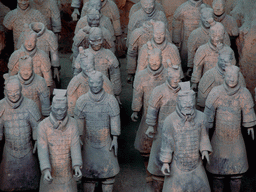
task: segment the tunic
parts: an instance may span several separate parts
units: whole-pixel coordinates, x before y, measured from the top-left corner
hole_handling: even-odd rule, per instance
[[[148,103],[150,96],[152,92],[155,87],[162,84],[166,81],[167,77],[167,72],[161,64],[161,66],[157,71],[153,71],[148,65],[146,69],[145,69],[137,73],[135,77],[133,92],[132,109],[135,112],[140,112],[143,106],[143,113],[139,127],[136,136],[134,145],[136,149],[142,153],[148,153],[149,155],[151,148],[153,139],[150,138],[145,134],[148,128],[148,126],[146,123],[146,119],[148,107]]]
[[[241,129],[241,125],[246,128],[249,128],[255,126],[256,120],[254,109],[253,110],[254,105],[252,97],[249,91],[245,87],[241,87],[239,84],[233,88],[229,88],[225,82],[221,85],[213,88],[208,97],[206,101],[205,108],[204,112],[208,118],[208,124],[207,128],[212,128],[215,120],[215,130],[213,136],[211,140],[211,144],[213,148],[213,152],[210,156],[210,160],[211,164],[206,166],[206,168],[211,174],[228,175],[241,174],[245,173],[248,169],[248,164],[246,150],[244,141],[242,136]]]
[[[33,148],[32,139],[37,141],[37,126],[41,118],[40,112],[35,102],[22,96],[18,102],[14,104],[9,101],[7,97],[0,101],[0,141],[3,137],[3,134],[5,138],[5,142],[2,159],[0,166],[0,190],[7,191],[34,190],[38,188],[40,176],[39,166],[37,161],[37,157],[32,153]]]
[[[73,168],[76,166],[82,167],[82,161],[80,141],[78,129],[76,120],[74,118],[67,116],[59,125],[57,120],[56,120],[51,113],[51,116],[45,119],[38,125],[38,153],[40,164],[41,171],[48,169],[50,170],[53,181],[51,184],[46,184],[43,180],[43,176],[41,176],[40,188],[39,192],[77,192],[77,186],[76,182],[73,178]]]
[[[166,176],[164,182],[163,192],[167,192],[171,189],[175,189],[175,191],[204,192],[211,192],[210,188],[205,170],[204,169],[200,154],[204,151],[212,152],[212,149],[205,125],[206,125],[206,116],[202,112],[195,110],[195,113],[191,115],[193,119],[190,121],[185,119],[185,116],[181,113],[179,108],[177,107],[175,112],[171,114],[165,119],[163,127],[162,140],[160,159],[163,163],[171,163],[170,168],[170,176]]]
[[[150,154],[148,168],[147,168],[150,173],[154,175],[160,176],[164,176],[161,171],[162,163],[161,163],[159,158],[162,136],[162,131],[163,123],[166,117],[171,113],[175,111],[176,104],[177,100],[178,92],[180,90],[180,86],[175,89],[170,86],[167,80],[166,82],[161,85],[157,86],[153,91],[150,97],[148,105],[148,109],[147,113],[146,122],[148,126],[153,126],[155,129],[156,134],[154,136],[153,142]]]
[[[76,118],[80,119],[84,121],[84,127],[82,139],[83,143],[84,143],[82,153],[83,161],[83,165],[82,172],[84,177],[94,179],[103,179],[113,177],[117,175],[120,170],[117,158],[114,154],[113,150],[110,151],[110,147],[112,140],[112,136],[119,136],[121,131],[120,128],[120,112],[119,105],[115,97],[109,94],[108,95],[103,89],[101,92],[95,95],[90,91],[79,98],[76,105],[74,113]]]

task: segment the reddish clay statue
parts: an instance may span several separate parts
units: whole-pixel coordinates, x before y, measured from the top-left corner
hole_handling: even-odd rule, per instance
[[[17,77],[9,77],[5,83],[5,98],[0,101],[0,142],[5,137],[5,141],[2,159],[0,166],[0,190],[5,191],[25,191],[34,190],[38,188],[40,176],[39,166],[35,155],[33,155],[33,147],[32,140],[37,141],[37,127],[41,118],[41,114],[35,102],[23,96],[21,92],[22,87]]]
[[[41,12],[44,16],[47,23],[47,27],[48,29],[53,31],[56,35],[57,34],[61,32],[61,22],[60,11],[58,7],[57,2],[56,0],[33,0],[31,3],[31,7]]]
[[[92,53],[89,52],[81,54],[82,55],[77,58],[77,62],[79,61],[82,71],[77,75],[72,78],[67,88],[68,108],[68,112],[70,116],[74,116],[74,114],[73,114],[77,99],[82,95],[88,92],[89,90],[88,79],[88,75],[91,73],[95,73],[94,66],[94,57]],[[103,86],[105,91],[110,94],[114,94],[112,85],[108,78],[104,75],[103,74],[104,83],[103,81]]]
[[[10,9],[0,2],[0,55],[1,53],[1,52],[4,48],[6,43],[5,40],[5,30],[3,25],[3,21],[5,16],[10,10]]]
[[[15,75],[18,73],[19,69],[19,58],[23,56],[28,55],[32,58],[33,63],[33,67],[35,74],[45,78],[48,87],[52,87],[51,86],[53,82],[52,80],[51,67],[51,62],[50,64],[49,56],[43,51],[37,48],[36,44],[37,40],[37,34],[31,31],[25,35],[24,43],[21,47],[21,48],[12,53],[11,57],[10,57],[8,65],[9,73],[11,75]]]
[[[155,6],[155,0],[141,0],[141,2],[142,8],[133,14],[129,21],[128,28],[127,41],[129,44],[129,41],[132,31],[142,26],[145,21],[148,21],[152,19],[157,21],[161,21],[165,23],[166,26],[168,26],[167,20],[165,16],[164,12],[161,11],[156,9]]]
[[[37,48],[38,48],[48,54],[51,60],[51,66],[53,67],[54,71],[54,78],[57,78],[59,82],[59,71],[60,65],[58,51],[58,40],[53,32],[47,29],[43,23],[37,22],[32,22],[32,23],[28,25],[26,24],[25,23],[23,31],[19,38],[17,45],[18,50],[22,45],[24,42],[26,34],[30,32],[28,31],[33,31],[37,36],[37,40],[36,44]]]
[[[45,80],[44,78],[34,73],[33,68],[32,58],[31,57],[26,55],[26,56],[21,57],[19,60],[19,71],[18,75],[17,75],[22,87],[22,93],[25,97],[30,99],[34,101],[37,105],[43,116],[49,116],[50,110],[50,93]]]
[[[235,66],[228,66],[225,70],[225,80],[223,84],[212,89],[207,98],[204,112],[208,119],[207,122],[207,128],[212,128],[215,123],[215,130],[211,142],[213,148],[213,152],[210,156],[210,160],[211,164],[207,164],[206,168],[213,176],[213,191],[223,191],[224,187],[224,178],[229,177],[230,188],[232,192],[240,192],[241,180],[243,175],[248,169],[248,163],[245,145],[241,131],[241,125],[245,128],[247,128],[248,133],[254,140],[254,132],[253,128],[256,124],[256,119],[254,109],[253,110],[254,104],[251,94],[246,88],[241,86],[238,79],[239,75],[239,68]]]
[[[211,192],[206,173],[201,159],[206,159],[209,164],[209,155],[212,151],[212,149],[206,127],[206,115],[195,109],[196,101],[196,95],[194,91],[190,89],[190,82],[183,82],[185,83],[180,83],[181,89],[178,94],[176,110],[172,113],[164,120],[161,146],[160,159],[163,164],[161,171],[165,176],[163,192],[169,192],[171,188],[175,191],[206,192]]]
[[[103,41],[103,36],[102,31],[100,28],[94,27],[90,30],[89,37],[89,44],[90,42],[89,48],[84,50],[82,47],[80,48],[82,53],[87,53],[92,54],[94,58],[94,62],[93,62],[95,69],[96,70],[101,72],[110,79],[111,83],[113,84],[114,94],[118,97],[121,93],[122,88],[121,87],[121,83],[120,72],[119,63],[115,55],[108,49],[106,49],[102,47]],[[79,66],[80,62],[76,62],[75,63],[75,74],[76,74],[81,71],[80,64]],[[78,61],[80,60],[80,53],[77,58]]]
[[[82,178],[82,173],[80,169],[82,166],[82,160],[81,151],[80,140],[77,122],[74,118],[68,116],[67,113],[68,106],[67,103],[67,99],[65,95],[66,91],[64,90],[56,90],[55,88],[54,93],[53,101],[52,103],[50,116],[39,123],[38,128],[38,153],[42,175],[41,179],[39,192],[59,192],[64,191],[77,192],[77,185],[75,180]]]
[[[138,118],[138,114],[142,109],[143,113],[141,120],[136,136],[134,145],[137,150],[141,153],[141,155],[144,159],[145,167],[147,168],[149,156],[152,144],[153,139],[148,137],[145,133],[149,127],[146,123],[146,118],[148,106],[148,101],[150,96],[152,92],[155,87],[162,84],[166,81],[167,77],[167,70],[163,67],[162,63],[161,54],[161,49],[156,48],[148,51],[148,64],[147,68],[137,73],[135,77],[134,85],[133,90],[133,94],[132,107],[133,113],[131,117],[132,121],[136,122]]]
[[[187,73],[189,77],[190,76],[193,69],[194,55],[195,57],[196,52],[201,45],[205,44],[209,41],[210,37],[210,35],[209,33],[211,25],[215,24],[213,18],[213,9],[211,8],[209,8],[204,5],[205,6],[201,6],[202,8],[200,12],[201,12],[201,26],[190,33],[188,40],[188,61],[187,65],[188,69]],[[224,43],[229,46],[231,45],[230,39],[228,34],[225,30],[224,39]]]
[[[217,22],[210,28],[210,37],[209,42],[199,47],[195,55],[194,62],[193,71],[191,79],[192,87],[193,89],[196,88],[203,74],[210,69],[214,68],[217,64],[219,52],[225,51],[231,49],[229,46],[224,43],[224,37],[225,31],[224,27],[221,23]],[[232,64],[235,65],[236,63],[235,56],[233,56]]]
[[[32,22],[41,22],[46,25],[46,21],[44,17],[39,11],[32,8],[31,8],[29,0],[17,0],[17,8],[11,11],[6,15],[4,19],[3,24],[8,30],[12,30],[13,32],[14,48],[17,49],[17,45],[18,39],[23,30],[24,25],[25,23],[29,24]]]
[[[166,117],[171,113],[175,111],[176,103],[177,96],[180,89],[179,83],[180,79],[180,71],[179,67],[174,65],[174,66],[168,68],[168,77],[165,83],[154,88],[150,97],[148,104],[148,109],[146,118],[146,122],[148,126],[146,133],[149,138],[153,138],[153,142],[151,150],[149,159],[148,170],[152,175],[154,190],[159,192],[162,191],[164,179],[164,175],[161,171],[162,164],[160,161],[160,151],[162,136],[162,131],[163,123]]]
[[[205,102],[208,96],[208,95],[212,89],[213,88],[222,84],[223,84],[225,75],[225,68],[228,66],[232,65],[232,62],[234,54],[232,49],[228,49],[230,50],[220,52],[218,57],[218,61],[217,66],[207,71],[202,77],[200,81],[198,86],[197,105],[203,109],[205,106]],[[239,82],[241,86],[246,87],[245,81],[243,76],[240,71],[239,74]]]
[[[120,125],[120,111],[118,103],[114,96],[106,93],[103,87],[103,77],[100,72],[90,73],[89,82],[90,91],[82,96],[78,99],[74,112],[76,120],[77,119],[80,131],[80,135],[82,135],[83,148],[82,152],[83,162],[83,166],[82,171],[84,179],[84,191],[94,191],[96,181],[102,182],[102,192],[113,192],[113,185],[115,181],[115,177],[119,172],[120,168],[117,160],[118,144],[117,139],[121,132]]]

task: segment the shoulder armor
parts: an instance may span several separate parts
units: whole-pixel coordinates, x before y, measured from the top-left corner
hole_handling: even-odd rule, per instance
[[[134,29],[131,34],[129,41],[129,44],[133,46],[136,42],[143,34],[144,32],[143,27],[139,27],[139,28]]]
[[[37,53],[42,62],[41,65],[41,67],[44,69],[42,70],[49,71],[51,70],[51,63],[49,57],[43,50],[37,49]]]
[[[240,91],[243,98],[246,102],[246,104],[253,107],[254,105],[254,104],[253,100],[252,95],[249,90],[245,87],[241,87],[241,90]],[[243,102],[242,100],[241,102]]]
[[[58,50],[58,41],[55,34],[50,30],[46,29],[45,33],[46,32],[49,34],[47,40],[48,38],[48,42],[52,50]]]
[[[113,65],[114,68],[117,68],[119,65],[119,63],[114,53],[109,49],[105,49],[106,55],[108,55],[107,59],[109,62],[109,64]]]
[[[7,29],[12,30],[13,26],[12,26],[14,21],[15,21],[17,13],[17,9],[15,9],[7,13],[5,17],[4,16],[3,24]]]
[[[110,110],[111,108],[110,113],[111,116],[116,116],[120,114],[120,110],[119,105],[116,99],[113,95],[107,94],[109,104]]]
[[[68,85],[67,90],[67,95],[72,96],[77,89],[80,85],[79,76],[81,74],[79,74],[73,77]]]
[[[223,85],[219,85],[221,86],[217,86],[212,89],[208,96],[206,100],[205,105],[206,106],[210,109],[211,109],[211,108],[217,100],[224,90],[224,89]]]
[[[166,84],[161,84],[163,85],[160,85],[154,88],[152,92],[148,103],[150,103],[148,104],[152,106],[150,107],[155,107],[158,102],[163,98],[163,94],[162,92],[165,86],[164,85]]]
[[[205,45],[201,45],[196,52],[194,59],[194,65],[198,65],[206,56],[205,52],[207,48],[206,45],[208,44],[203,44]]]
[[[83,28],[79,30],[75,35],[73,39],[73,45],[76,47],[78,47],[82,42],[86,36],[87,35],[83,30]]]
[[[26,106],[28,111],[36,121],[39,121],[41,118],[41,114],[39,109],[38,108],[37,104],[33,101],[27,98],[23,98],[27,100],[28,101],[24,101],[26,102]]]
[[[88,99],[88,94],[83,94],[85,95],[80,96],[77,101],[75,107],[74,112],[75,116],[79,117],[77,118],[82,118],[83,116],[82,117],[82,112],[83,112],[86,106],[87,102],[86,102]]]
[[[39,93],[42,93],[46,95],[49,95],[49,87],[48,89],[47,84],[44,78],[36,74],[35,73],[36,87]]]
[[[12,70],[19,61],[19,57],[20,59],[21,57],[26,55],[25,54],[21,49],[14,51],[11,55],[8,62],[8,69],[11,70]]]
[[[213,69],[208,70],[202,77],[199,83],[198,88],[203,93],[205,93],[208,88],[215,82],[215,78],[213,73],[214,73]]]

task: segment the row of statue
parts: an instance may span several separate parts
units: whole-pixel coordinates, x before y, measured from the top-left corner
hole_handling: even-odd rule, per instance
[[[0,51],[6,46],[5,35],[8,30],[13,30],[14,51],[7,62],[8,73],[4,75],[5,80],[4,97],[0,102],[0,141],[5,141],[0,170],[0,190],[7,191],[33,190],[39,188],[39,191],[77,191],[77,181],[82,179],[84,191],[93,192],[97,182],[101,182],[103,192],[112,192],[116,176],[120,170],[117,158],[118,146],[118,137],[121,133],[120,112],[122,86],[119,62],[116,55],[127,47],[127,82],[133,84],[132,121],[137,121],[142,114],[134,145],[143,158],[147,172],[146,182],[152,182],[155,192],[184,191],[224,191],[224,179],[229,178],[231,192],[240,191],[242,177],[248,169],[248,163],[244,140],[240,128],[245,127],[254,140],[254,127],[256,123],[253,98],[255,85],[254,68],[252,62],[256,57],[253,53],[253,44],[248,40],[255,39],[254,26],[255,15],[246,13],[246,2],[237,1],[230,16],[230,9],[226,9],[229,0],[183,0],[169,5],[153,0],[143,0],[133,5],[130,11],[126,44],[123,38],[118,7],[113,0],[90,0],[84,3],[80,14],[81,0],[73,0],[71,5],[74,9],[71,16],[77,23],[74,33],[70,68],[74,74],[66,89],[54,89],[60,80],[60,61],[58,53],[58,45],[61,29],[61,16],[56,0],[17,0],[17,8],[11,11],[1,3],[1,38]],[[203,162],[206,159],[206,170],[213,176],[213,188],[210,187]],[[167,17],[166,9],[173,9],[173,17]],[[209,131],[214,128],[213,137],[209,139]],[[237,47],[237,56],[232,47]]]

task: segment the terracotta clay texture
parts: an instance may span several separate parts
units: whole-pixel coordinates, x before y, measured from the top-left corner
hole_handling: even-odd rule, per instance
[[[40,176],[39,166],[37,161],[37,157],[33,154],[33,147],[32,140],[37,141],[37,127],[41,118],[41,114],[35,102],[23,96],[21,92],[21,86],[17,77],[9,77],[5,83],[5,88],[6,94],[5,98],[0,101],[1,110],[0,115],[0,140],[2,140],[4,135],[5,139],[2,160],[0,166],[0,190],[5,191],[17,191],[34,190],[38,188]]]
[[[235,66],[226,67],[225,80],[223,84],[212,89],[206,101],[204,114],[205,113],[208,119],[207,124],[207,128],[212,128],[215,123],[215,128],[211,142],[213,148],[213,152],[210,156],[211,165],[207,164],[206,168],[214,177],[213,188],[215,192],[218,188],[221,192],[224,188],[224,177],[227,176],[231,179],[230,184],[231,189],[237,189],[234,191],[239,191],[241,183],[241,175],[245,173],[248,169],[248,163],[245,145],[241,131],[241,125],[248,130],[248,134],[254,138],[253,126],[256,124],[256,119],[254,109],[253,110],[254,105],[252,97],[250,93],[246,88],[241,86],[238,80],[239,68]],[[232,181],[235,178],[236,182]],[[222,175],[222,178],[218,177]]]
[[[41,12],[44,16],[47,23],[47,28],[55,33],[60,33],[61,31],[61,22],[60,11],[57,4],[57,1],[53,0],[34,0],[32,1],[31,2],[31,7]]]
[[[1,52],[4,48],[6,43],[5,38],[5,30],[3,25],[3,21],[5,16],[10,10],[10,9],[0,2],[0,55],[1,53]]]
[[[21,32],[22,34],[23,28],[25,23],[29,24],[33,22],[41,22],[46,25],[47,24],[45,19],[44,17],[39,11],[32,8],[31,8],[29,0],[25,0],[25,3],[22,3],[22,0],[17,0],[17,8],[11,11],[6,15],[4,19],[3,24],[8,30],[12,30],[13,32],[14,48],[17,49],[18,37],[19,39]]]
[[[72,78],[67,88],[68,108],[68,112],[70,116],[74,116],[74,109],[78,98],[89,91],[88,79],[89,79],[88,75],[91,73],[95,73],[94,66],[94,56],[90,53],[86,53],[88,54],[83,54],[81,58],[80,59],[80,65],[82,69],[82,72]],[[103,76],[104,81],[103,83],[103,87],[106,92],[110,94],[114,95],[112,83],[109,80],[104,74]]]
[[[200,22],[200,18],[201,12],[200,14],[201,5],[203,4],[202,0],[197,0],[199,1],[193,0],[188,0],[188,1],[179,6],[176,10],[173,17],[172,28],[172,39],[174,44],[180,49],[180,53],[182,62],[182,68],[186,70],[187,65],[188,53],[187,43],[189,36],[191,32],[199,27]]]
[[[148,52],[149,56],[148,57],[149,63],[147,68],[137,73],[135,79],[133,87],[133,92],[132,109],[135,114],[137,114],[141,111],[143,112],[140,124],[136,134],[135,143],[135,148],[141,153],[149,155],[151,148],[153,139],[150,138],[145,134],[149,126],[146,123],[146,119],[148,107],[148,103],[150,96],[152,92],[155,87],[162,84],[166,81],[167,77],[167,70],[163,68],[161,57],[161,51],[158,49],[154,49],[149,51]],[[132,120],[137,120],[132,117]]]
[[[210,157],[208,153],[212,153],[212,149],[206,127],[206,115],[195,109],[196,101],[196,96],[194,91],[190,90],[190,82],[185,82],[181,84],[180,83],[181,89],[178,94],[176,110],[168,116],[164,121],[161,146],[160,159],[163,164],[162,172],[166,175],[164,182],[163,192],[168,192],[171,188],[175,191],[198,191],[211,192],[206,173],[203,164],[202,159]],[[182,84],[187,84],[186,86]]]
[[[81,178],[82,176],[80,169],[82,166],[82,161],[80,141],[78,127],[77,123],[75,119],[67,115],[67,98],[63,96],[62,91],[54,96],[50,116],[39,123],[38,128],[38,153],[42,175],[41,179],[39,192],[45,192],[68,191],[73,192],[77,191],[77,184],[74,178]],[[73,169],[75,174],[73,175]],[[56,92],[56,89],[53,91]],[[60,112],[58,111],[63,110]]]
[[[83,144],[82,154],[83,160],[83,164],[82,173],[85,178],[84,191],[94,191],[95,185],[95,181],[102,181],[102,191],[107,191],[112,192],[113,188],[114,178],[119,172],[120,170],[117,158],[117,154],[118,146],[117,139],[121,132],[120,125],[120,111],[118,102],[113,95],[107,94],[103,88],[103,76],[99,71],[93,74],[90,74],[89,81],[90,91],[82,96],[78,99],[74,112],[76,120],[77,119]]]
[[[46,83],[45,79],[34,73],[33,69],[33,65],[31,57],[27,56],[24,56],[19,59],[19,72],[17,76],[21,84],[22,88],[22,93],[25,97],[30,99],[34,101],[37,105],[39,109],[43,116],[49,116],[50,110],[50,93]]]
[[[194,62],[193,71],[191,79],[191,83],[198,84],[203,74],[210,69],[216,66],[217,64],[219,52],[230,51],[230,47],[224,43],[224,35],[225,31],[224,27],[221,23],[217,23],[211,27],[210,30],[210,40],[205,44],[199,47],[195,55]],[[235,56],[233,56],[232,64],[235,65],[236,63]]]
[[[26,36],[24,42],[24,43],[21,47],[21,48],[13,52],[10,58],[8,63],[9,75],[15,75],[18,73],[19,69],[19,58],[23,56],[28,55],[32,58],[33,64],[33,69],[35,73],[36,74],[44,78],[46,82],[48,87],[50,87],[53,83],[51,71],[51,65],[49,57],[45,52],[37,48],[36,43],[37,39],[37,35],[34,32],[30,31]]]
[[[212,25],[214,24],[213,15],[213,9],[206,7],[205,7],[201,9],[201,26],[190,33],[188,40],[188,58],[187,67],[189,68],[193,68],[194,57],[195,57],[196,52],[201,45],[205,44],[209,41],[210,37],[209,31],[212,23]],[[225,30],[224,39],[224,43],[229,46],[231,45],[230,39],[228,34]]]
[[[33,31],[37,36],[37,43],[36,41],[37,48],[38,48],[48,54],[51,60],[51,63],[52,67],[60,67],[58,51],[58,40],[55,35],[51,30],[48,30],[44,24],[39,22],[32,22],[31,24],[27,25],[25,23],[23,31],[20,36],[18,41],[17,46],[18,49],[21,48],[22,44],[24,44],[26,34],[30,32],[28,31]]]

